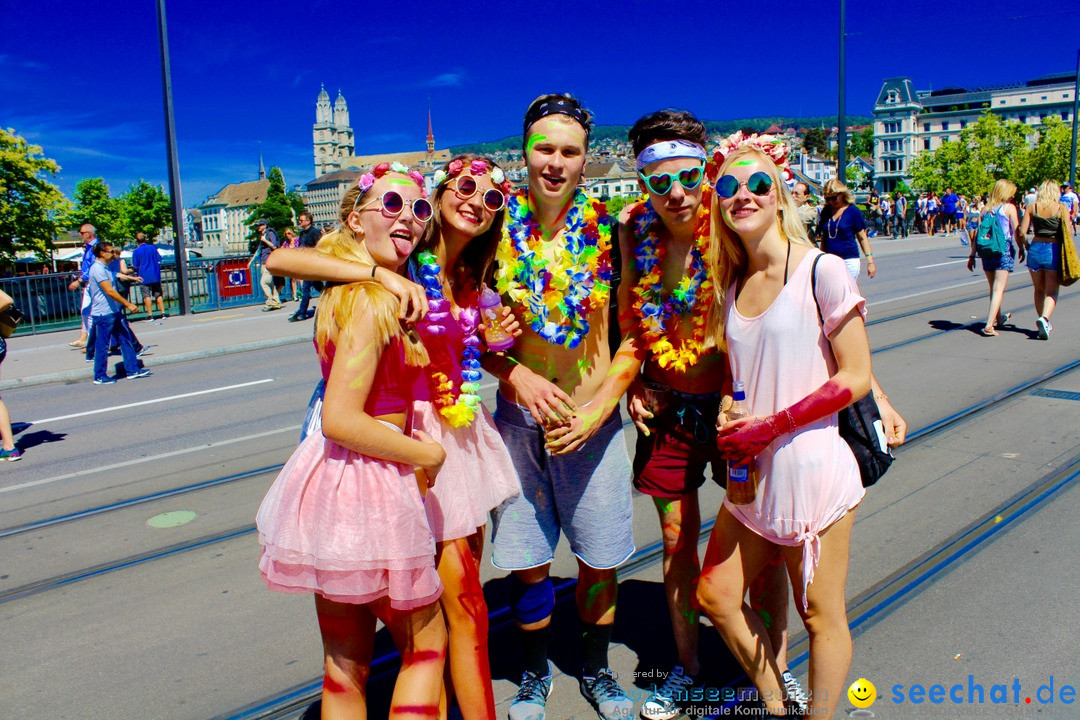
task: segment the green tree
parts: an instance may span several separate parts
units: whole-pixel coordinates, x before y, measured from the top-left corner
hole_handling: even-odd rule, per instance
[[[1015,181],[1019,188],[1036,187],[1048,178],[1061,183],[1069,178],[1069,162],[1071,150],[1071,125],[1064,122],[1058,116],[1049,115],[1043,123],[1035,146],[1031,150]]]
[[[76,227],[84,223],[90,223],[97,229],[99,237],[106,240],[119,240],[131,236],[123,203],[119,198],[112,197],[108,186],[102,178],[85,178],[77,183],[74,195],[75,201],[75,208],[71,217],[72,226]]]
[[[65,225],[70,204],[60,191],[48,178],[54,177],[60,168],[56,162],[44,155],[41,147],[29,144],[13,130],[0,127],[0,257],[6,264],[13,261],[17,250],[24,249],[33,250],[40,259],[45,259],[54,246],[53,238]]]
[[[286,194],[284,181],[281,169],[275,166],[271,168],[268,174],[269,185],[266,199],[260,204],[254,206],[246,222],[250,229],[248,237],[249,241],[249,252],[254,252],[258,246],[258,234],[254,223],[261,218],[267,220],[270,228],[274,229],[280,236],[284,229],[294,225],[293,208]]]
[[[962,129],[959,140],[946,142],[936,151],[919,155],[913,163],[911,173],[914,185],[921,190],[941,192],[948,187],[960,194],[979,194],[987,192],[997,179],[1006,178],[1020,184],[1024,170],[1030,162],[1031,150],[1027,140],[1028,127],[1015,121],[1002,121],[1000,117],[987,111],[974,123]]]
[[[822,153],[828,148],[827,137],[825,130],[821,128],[811,128],[806,133],[803,139],[803,146],[809,152]]]
[[[291,190],[287,192],[286,196],[292,209],[294,218],[298,218],[300,214],[306,211],[306,207],[303,198],[300,193],[295,190]]]
[[[619,195],[608,199],[605,203],[607,211],[610,217],[617,219],[622,211],[627,205],[636,200],[636,198]]]
[[[127,228],[132,235],[137,232],[144,232],[151,241],[171,222],[171,207],[169,197],[160,185],[156,186],[141,179],[136,183],[132,184],[128,192],[121,197]]]
[[[868,126],[861,131],[851,136],[848,142],[848,157],[851,158],[860,156],[873,158],[874,138],[873,126]]]

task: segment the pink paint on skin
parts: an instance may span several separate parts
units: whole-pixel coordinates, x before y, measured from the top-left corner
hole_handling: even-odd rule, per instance
[[[402,654],[402,663],[410,665],[420,663],[431,662],[437,660],[441,660],[445,655],[445,651],[441,650],[415,650]]]
[[[438,716],[438,705],[396,705],[391,707],[390,712],[391,716],[402,714],[415,715],[434,718]]]

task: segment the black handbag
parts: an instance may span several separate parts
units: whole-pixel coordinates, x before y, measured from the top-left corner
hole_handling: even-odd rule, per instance
[[[851,449],[859,468],[863,487],[873,486],[885,473],[895,459],[888,446],[883,424],[876,402],[871,392],[838,413],[838,427],[840,436],[845,440]],[[820,254],[813,260],[812,271],[812,292],[820,321],[823,329],[823,317],[816,293],[816,266],[822,255]]]

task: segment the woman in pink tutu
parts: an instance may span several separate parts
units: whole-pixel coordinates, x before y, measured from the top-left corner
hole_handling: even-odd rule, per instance
[[[454,694],[464,720],[484,720],[496,717],[488,657],[488,614],[479,575],[487,513],[521,491],[509,456],[489,414],[479,398],[480,358],[485,349],[478,305],[480,293],[490,281],[503,218],[502,210],[509,188],[502,170],[489,159],[464,154],[448,162],[435,176],[434,218],[409,263],[413,284],[390,272],[375,272],[375,278],[424,315],[417,326],[431,361],[413,388],[413,426],[427,432],[446,449],[446,459],[437,482],[426,495],[427,516],[436,542],[436,562],[445,587],[441,602],[449,630],[449,671],[441,717]],[[272,271],[310,280],[351,281],[371,276],[372,269],[340,262],[303,251],[276,251],[270,258]],[[521,334],[515,319],[504,309],[499,325],[506,335]]]
[[[321,432],[309,435],[289,459],[260,506],[257,519],[261,545],[260,569],[269,588],[284,592],[313,592],[324,649],[323,718],[366,717],[366,691],[377,619],[385,623],[400,651],[402,662],[392,699],[390,718],[437,717],[447,635],[438,600],[443,588],[434,564],[435,549],[417,477],[433,483],[446,455],[440,445],[421,431],[404,434],[415,379],[428,359],[423,345],[399,328],[397,300],[376,282],[332,285],[320,299],[315,339],[326,385]],[[349,263],[395,270],[408,258],[432,214],[420,174],[387,165],[365,175],[345,194],[340,215],[341,228],[322,239],[316,252]]]

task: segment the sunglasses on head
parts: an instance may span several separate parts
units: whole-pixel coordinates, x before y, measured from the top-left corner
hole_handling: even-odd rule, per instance
[[[479,190],[479,186],[475,178],[468,176],[463,176],[455,179],[454,184],[452,188],[457,196],[464,201],[474,197]],[[492,188],[483,192],[482,200],[485,208],[493,212],[500,210],[505,204],[505,196],[500,190]]]
[[[355,212],[361,212],[369,208],[376,203],[381,203],[380,210],[389,216],[396,217],[401,214],[406,204],[401,194],[392,190],[388,190],[380,197],[370,201],[356,208]],[[418,198],[411,202],[411,208],[414,219],[422,223],[426,223],[431,219],[433,212],[430,202],[423,198]]]
[[[692,191],[700,185],[704,176],[704,164],[672,173],[659,173],[647,176],[639,172],[639,176],[646,186],[648,190],[659,195],[665,195],[669,193],[676,181],[687,191]]]
[[[746,186],[751,193],[757,196],[766,196],[772,188],[773,184],[772,178],[765,171],[759,171],[754,173],[744,182],[739,181],[735,176],[729,174],[721,177],[715,182],[715,191],[718,196],[726,199],[734,197],[742,186]]]

